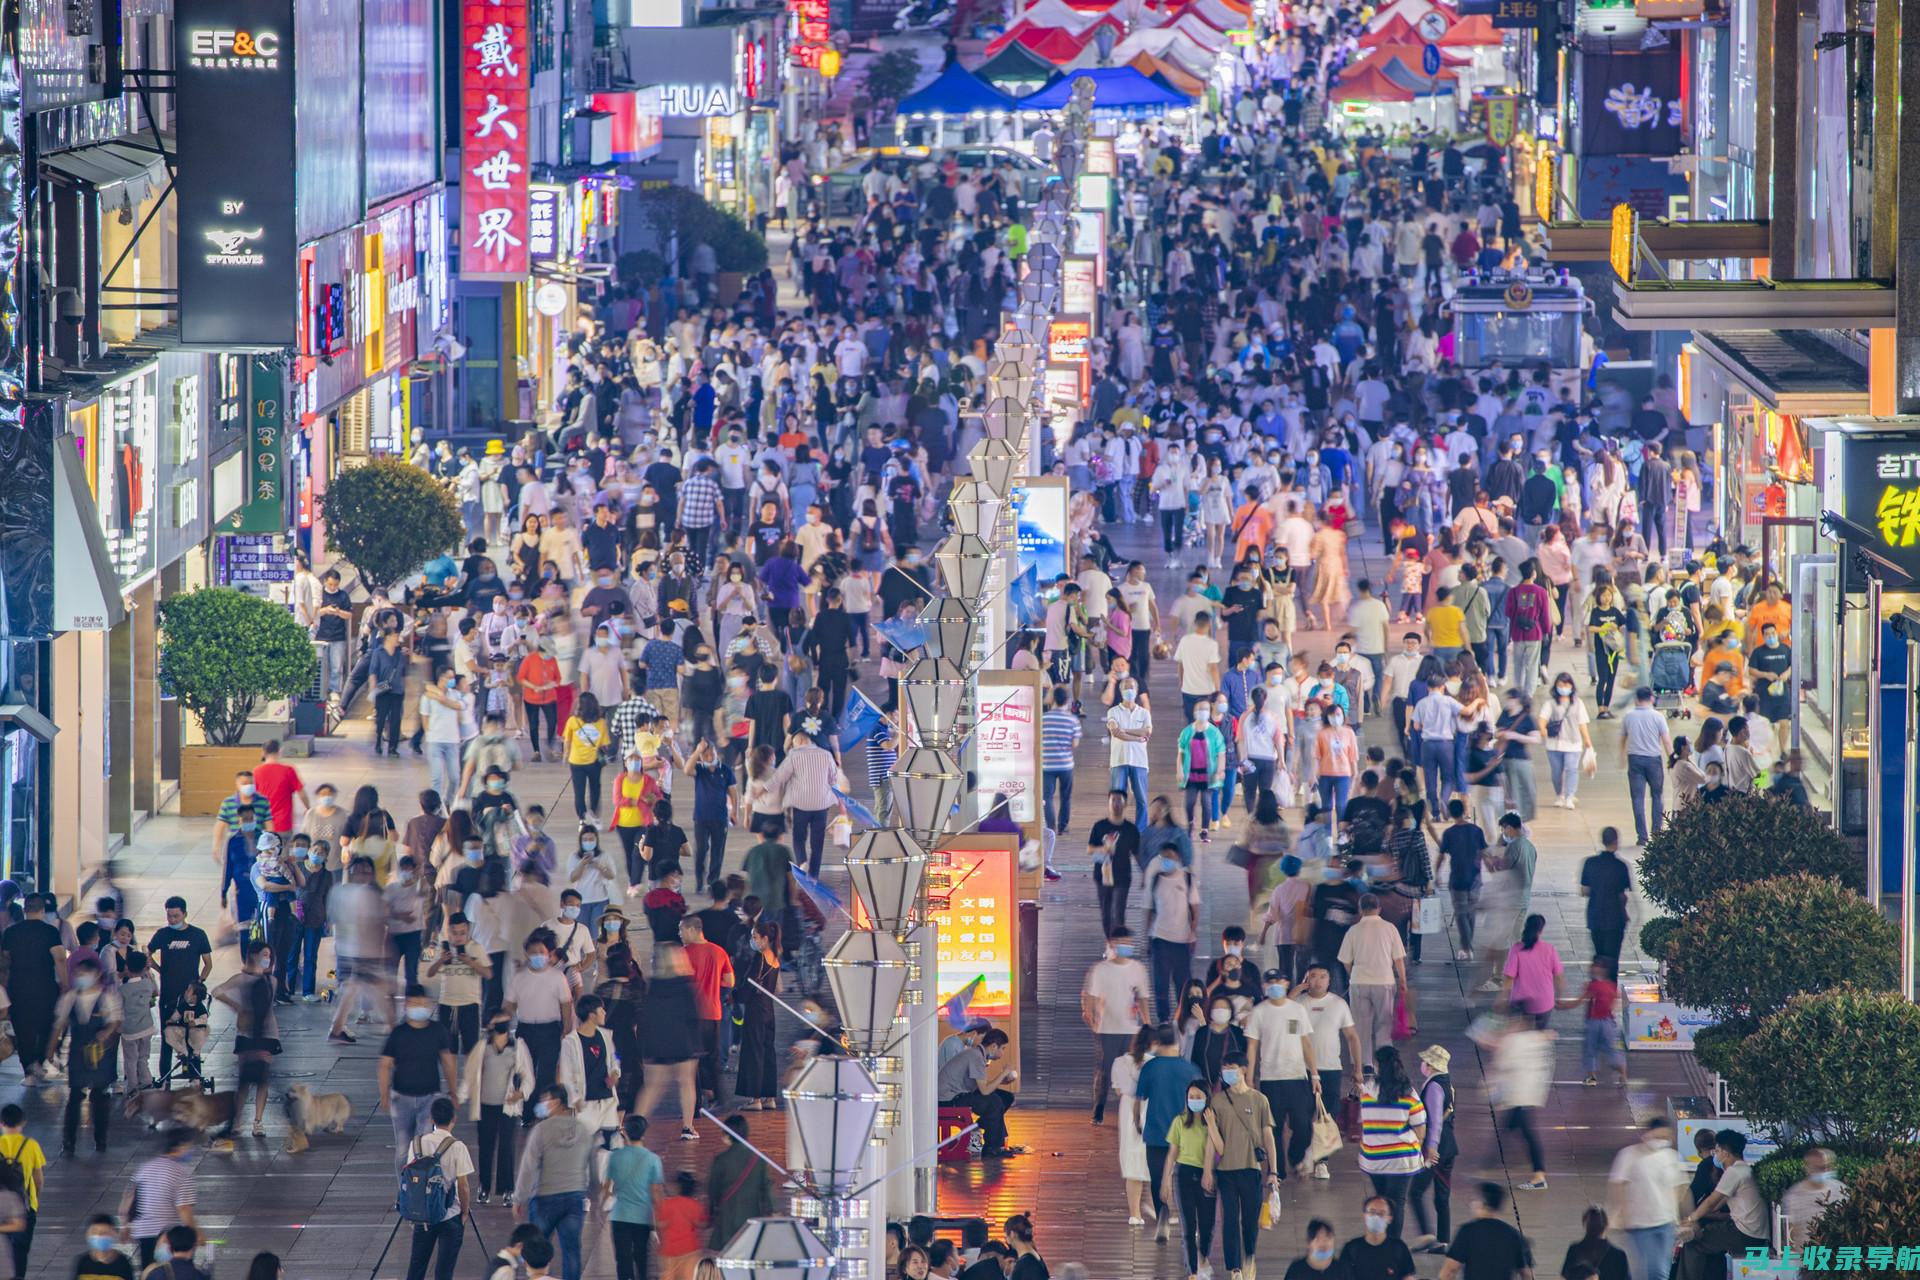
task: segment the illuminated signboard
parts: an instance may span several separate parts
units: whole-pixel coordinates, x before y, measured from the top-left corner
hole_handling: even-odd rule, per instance
[[[1061,308],[1064,313],[1097,316],[1099,309],[1099,291],[1097,281],[1097,262],[1089,257],[1066,256],[1062,258],[1061,275]]]
[[[1550,222],[1554,220],[1555,190],[1555,167],[1557,162],[1552,144],[1544,139],[1537,142],[1534,166],[1534,202],[1536,215],[1541,222]]]
[[[1113,193],[1113,178],[1109,175],[1082,173],[1076,179],[1076,204],[1079,209],[1105,211],[1111,208]]]
[[[529,187],[528,221],[528,254],[533,261],[547,261],[563,255],[562,235],[565,216],[566,188],[548,184],[535,184]]]
[[[1106,287],[1106,248],[1107,212],[1103,210],[1080,210],[1069,215],[1070,240],[1067,251],[1073,255],[1091,257],[1096,261],[1096,281],[1100,288]]]
[[[1631,284],[1634,278],[1635,253],[1634,242],[1637,232],[1638,215],[1631,205],[1621,203],[1614,206],[1611,215],[1609,250],[1609,260],[1615,274],[1621,281]]]
[[[259,347],[292,344],[298,314],[288,294],[296,275],[294,14],[291,0],[182,0],[176,7],[176,104],[180,327],[183,341],[206,345]]]
[[[1085,174],[1113,176],[1117,174],[1117,159],[1114,139],[1097,137],[1088,140],[1083,169]]]
[[[1920,439],[1912,435],[1868,431],[1829,436],[1829,449],[1840,445],[1841,487],[1844,515],[1879,539],[1868,547],[1874,554],[1901,567],[1910,578],[1920,578]]]
[[[528,97],[529,91],[528,8],[526,0],[462,0],[461,157],[461,275],[471,279],[511,279],[525,276],[529,268]]]
[[[927,870],[931,918],[938,924],[936,1001],[942,1004],[977,978],[982,981],[969,1006],[971,1014],[986,1018],[1011,1017],[1016,1009],[1017,919],[1016,867],[1017,855],[1012,836],[995,841],[982,837],[946,844],[934,856]],[[998,844],[999,848],[968,848],[960,846]]]
[[[789,53],[793,65],[812,70],[820,69],[822,55],[830,46],[832,35],[829,0],[787,0],[790,18]]]
[[[1015,486],[1013,491],[1020,572],[1033,567],[1040,583],[1048,583],[1068,572],[1068,488],[1061,478],[1037,477]]]
[[[974,730],[975,766],[975,792],[984,810],[1003,796],[1008,802],[1010,818],[1025,825],[1040,821],[1039,742],[1041,699],[1037,673],[982,673],[978,693],[978,714]],[[989,684],[989,674],[1009,683]]]

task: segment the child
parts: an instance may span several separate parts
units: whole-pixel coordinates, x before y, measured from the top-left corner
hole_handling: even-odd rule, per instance
[[[663,1280],[691,1280],[695,1271],[708,1218],[706,1207],[695,1196],[697,1181],[691,1172],[682,1170],[675,1176],[675,1193],[660,1200],[655,1207],[655,1227],[664,1264]]]
[[[1395,567],[1396,587],[1399,594],[1399,605],[1394,622],[1423,621],[1424,583],[1428,568],[1415,547],[1408,547]]]
[[[133,1280],[132,1261],[118,1247],[119,1234],[116,1219],[110,1214],[95,1214],[88,1220],[86,1228],[86,1250],[76,1262],[73,1273],[76,1280]]]
[[[1594,957],[1590,965],[1590,977],[1583,993],[1559,1002],[1559,1007],[1570,1008],[1584,1001],[1587,1006],[1582,1053],[1586,1087],[1598,1085],[1598,1069],[1602,1059],[1617,1072],[1617,1086],[1624,1088],[1627,1084],[1627,1069],[1616,1023],[1619,991],[1613,957]]]
[[[132,1092],[151,1087],[153,1080],[149,1067],[149,1052],[156,1029],[153,1013],[157,1001],[158,987],[145,953],[135,950],[128,953],[119,988],[123,1017],[121,1036],[126,1091]]]

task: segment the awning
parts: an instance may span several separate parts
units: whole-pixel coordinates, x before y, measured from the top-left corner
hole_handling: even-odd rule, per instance
[[[0,695],[0,727],[10,727],[23,730],[42,743],[51,743],[59,728],[34,706],[17,690],[10,689]]]
[[[1698,331],[1874,328],[1890,326],[1894,318],[1894,292],[1891,286],[1877,280],[1625,282],[1615,279],[1613,319],[1628,331],[1691,329]]]
[[[126,619],[124,599],[108,554],[98,514],[74,440],[60,437],[54,444],[54,631],[106,631]]]
[[[130,139],[88,145],[44,156],[43,164],[49,169],[100,190],[122,185],[136,188],[129,193],[136,204],[147,198],[151,191],[163,188],[166,182],[165,157],[148,145],[142,146]]]
[[[1822,340],[1816,333],[1802,330],[1725,330],[1697,333],[1692,341],[1697,351],[1774,412],[1800,417],[1869,413],[1869,380],[1867,367],[1838,346]]]

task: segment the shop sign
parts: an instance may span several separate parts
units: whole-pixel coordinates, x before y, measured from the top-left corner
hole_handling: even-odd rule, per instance
[[[1112,176],[1117,175],[1117,162],[1115,142],[1110,138],[1093,138],[1088,141],[1084,164],[1084,173]]]
[[[1580,66],[1580,142],[1583,156],[1626,155],[1665,157],[1679,152],[1685,108],[1681,61],[1676,47],[1655,50],[1584,54]]]
[[[1097,316],[1099,308],[1099,295],[1097,281],[1097,263],[1090,257],[1069,255],[1062,258],[1061,271],[1061,309],[1064,313]]]
[[[660,85],[663,110],[666,115],[691,118],[730,117],[740,111],[740,95],[730,84],[676,84]]]
[[[247,419],[245,498],[240,508],[219,526],[221,533],[275,533],[285,528],[285,378],[282,368],[272,360],[255,357],[249,361],[250,394]]]
[[[184,376],[174,380],[168,424],[169,447],[166,453],[174,466],[184,466],[191,463],[197,455],[200,435],[201,411],[201,379],[197,376]]]
[[[528,223],[528,255],[532,261],[548,261],[562,256],[563,248],[561,240],[565,219],[563,208],[568,188],[547,184],[535,184],[529,188]]]
[[[1110,175],[1083,173],[1076,177],[1076,205],[1080,210],[1105,211],[1112,207],[1114,180]]]
[[[1536,144],[1533,189],[1535,213],[1540,222],[1552,222],[1554,218],[1555,196],[1555,174],[1557,159],[1553,144],[1542,138]]]
[[[1096,265],[1096,283],[1103,288],[1106,284],[1107,214],[1106,210],[1080,210],[1070,214],[1068,254],[1093,258]]]
[[[590,101],[592,110],[608,114],[612,120],[610,156],[614,162],[637,163],[650,159],[659,152],[664,140],[664,114],[661,90],[656,85],[630,92],[595,94]]]
[[[461,181],[461,274],[468,279],[517,279],[528,271],[529,65],[527,0],[464,0],[462,7]]]
[[[983,812],[1002,796],[1008,801],[1010,818],[1024,824],[1038,822],[1040,697],[1036,681],[1019,673],[995,674],[995,683],[980,679],[977,699],[979,710],[973,734],[976,759],[974,791]],[[999,684],[1000,679],[1021,679],[1020,684]]]
[[[832,35],[829,0],[789,0],[790,28],[789,52],[793,66],[811,70],[819,70],[822,55],[831,45]]]
[[[628,29],[624,46],[631,81],[658,87],[662,115],[684,118],[707,118],[735,116],[768,87],[766,41],[749,37],[743,28]]]
[[[1518,110],[1518,99],[1511,95],[1498,95],[1487,99],[1485,133],[1489,143],[1497,147],[1504,148],[1511,144],[1515,135]]]
[[[543,316],[550,318],[558,317],[565,311],[568,301],[567,289],[558,282],[549,280],[541,284],[535,291],[533,297],[533,304],[536,311]]]
[[[290,0],[181,0],[176,7],[176,198],[179,203],[179,281],[181,337],[188,343],[254,349],[291,344],[296,317],[287,305],[287,289],[296,272],[293,7]]]
[[[1634,279],[1638,214],[1630,204],[1621,203],[1614,206],[1610,218],[1609,261],[1615,275],[1621,282],[1631,285]]]

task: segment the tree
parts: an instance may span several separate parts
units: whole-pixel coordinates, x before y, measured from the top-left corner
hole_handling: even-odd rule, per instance
[[[863,83],[865,93],[874,106],[896,104],[915,89],[922,73],[918,59],[910,51],[894,50],[878,56],[868,63]]]
[[[652,232],[659,254],[677,251],[681,269],[695,246],[704,242],[714,249],[717,267],[720,271],[751,273],[763,269],[768,261],[764,239],[749,229],[738,217],[711,204],[696,192],[684,187],[670,186],[641,192],[630,202],[634,217]]]
[[[1911,1245],[1920,1239],[1920,1149],[1909,1148],[1894,1153],[1873,1166],[1842,1174],[1849,1191],[1845,1198],[1829,1205],[1812,1225],[1807,1238],[1809,1244],[1834,1249],[1872,1245]],[[1920,1275],[1920,1268],[1906,1262],[1875,1273],[1890,1275]],[[1899,1248],[1895,1258],[1912,1257],[1906,1248]]]
[[[1785,1008],[1765,1019],[1733,1054],[1726,1082],[1747,1120],[1770,1132],[1778,1142],[1800,1141],[1863,1154],[1882,1154],[1920,1131],[1920,1075],[1912,1067],[1920,1058],[1920,1010],[1895,993],[1842,988],[1793,998]]]
[[[315,676],[315,654],[310,638],[286,607],[241,591],[225,588],[205,588],[163,600],[159,606],[160,678],[198,722],[211,745],[237,746],[256,707],[262,702],[292,697],[308,689]]]
[[[449,491],[421,469],[397,458],[374,458],[362,466],[341,470],[320,500],[330,548],[353,564],[369,588],[390,587],[421,568],[426,562],[456,547],[465,530],[457,503]]]
[[[1640,862],[1641,885],[1651,899],[1675,915],[1686,915],[1722,889],[1804,871],[1859,890],[1865,886],[1862,854],[1814,813],[1778,798],[1762,795],[1734,795],[1714,804],[1690,803],[1682,806],[1647,844]]]
[[[1850,984],[1867,990],[1890,990],[1897,980],[1899,947],[1898,930],[1865,899],[1833,880],[1803,873],[1723,889],[1688,915],[1667,943],[1665,995],[1682,1006],[1710,1010],[1722,1019],[1760,1019],[1781,1009],[1795,995]]]

